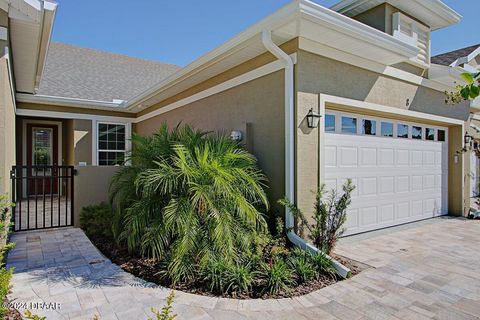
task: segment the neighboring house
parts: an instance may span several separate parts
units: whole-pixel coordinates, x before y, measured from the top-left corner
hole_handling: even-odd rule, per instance
[[[154,133],[163,122],[175,127],[180,122],[189,123],[200,129],[226,132],[241,131],[244,145],[258,158],[259,164],[269,178],[269,195],[274,212],[284,212],[276,201],[286,195],[308,213],[315,199],[312,193],[324,181],[328,187],[339,187],[349,177],[357,187],[347,221],[347,235],[448,214],[463,216],[469,196],[465,189],[464,173],[468,165],[463,153],[465,126],[470,114],[468,102],[455,106],[446,105],[444,92],[453,90],[453,84],[462,71],[461,66],[442,66],[430,63],[430,33],[461,21],[461,16],[438,0],[415,0],[410,1],[344,0],[330,9],[306,0],[296,0],[179,71],[176,67],[60,44],[48,44],[49,32],[38,38],[38,56],[24,57],[36,62],[37,68],[27,69],[25,63],[14,64],[23,51],[21,38],[16,38],[13,30],[5,30],[5,46],[11,46],[16,96],[5,90],[0,98],[9,101],[5,112],[9,113],[8,127],[1,127],[6,158],[2,163],[5,172],[3,190],[10,190],[6,176],[12,165],[74,165],[78,175],[72,176],[70,167],[60,170],[24,169],[15,174],[15,196],[25,202],[15,212],[25,214],[17,226],[29,228],[25,221],[28,210],[36,209],[30,228],[39,227],[33,221],[56,225],[77,223],[81,206],[107,200],[109,178],[119,169],[113,165],[122,160],[129,147],[128,140],[132,132],[146,135]],[[11,5],[5,9],[5,29],[13,29],[13,4],[26,6],[38,1],[38,14],[45,20],[37,28],[52,28],[54,5],[38,0],[3,1]],[[318,126],[309,127],[307,114],[322,116]],[[9,54],[5,55],[2,81],[6,79]],[[42,63],[49,49],[45,69]],[[41,197],[33,197],[40,190]]]
[[[470,195],[472,198],[472,204],[480,194],[480,109],[480,99],[477,99],[471,103],[471,115],[465,125],[468,133],[473,137],[472,142],[473,148],[466,153],[467,161],[467,165],[465,169],[467,176],[465,188],[470,191]],[[431,61],[437,65],[450,67],[465,72],[475,73],[476,72],[480,72],[480,44],[442,54],[432,57]],[[456,77],[459,82],[461,81]]]

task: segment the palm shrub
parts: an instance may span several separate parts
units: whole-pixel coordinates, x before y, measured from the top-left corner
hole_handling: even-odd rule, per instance
[[[209,262],[217,258],[229,263],[237,261],[241,255],[248,255],[256,238],[265,233],[266,225],[262,210],[268,210],[268,201],[264,190],[266,178],[257,167],[255,158],[226,136],[202,133],[188,126],[178,127],[170,132],[165,125],[151,137],[134,136],[133,141],[133,151],[129,158],[133,166],[124,168],[114,178],[111,185],[111,200],[117,211],[117,240],[126,242],[130,250],[138,251],[147,256],[168,261],[168,275],[174,283],[194,280],[198,269],[204,268]]]

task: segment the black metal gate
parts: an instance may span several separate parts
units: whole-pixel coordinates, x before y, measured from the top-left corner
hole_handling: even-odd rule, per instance
[[[74,195],[74,178],[75,170],[73,166],[13,166],[11,171],[12,193],[12,202],[16,205],[13,209],[12,219],[14,223],[14,231],[22,231],[63,227],[73,225]]]

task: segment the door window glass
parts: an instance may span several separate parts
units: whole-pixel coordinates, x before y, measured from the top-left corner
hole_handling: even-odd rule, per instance
[[[426,140],[433,141],[435,140],[435,129],[431,128],[426,128]]]
[[[446,141],[446,134],[445,130],[438,130],[438,138],[437,140],[442,142]]]
[[[342,133],[346,133],[355,134],[357,133],[357,120],[356,118],[348,117],[342,117]]]
[[[50,128],[32,128],[32,162],[33,166],[49,166],[53,165],[52,158],[53,160],[53,130]],[[46,171],[44,167],[43,169],[38,169],[38,173],[42,173]]]
[[[397,129],[397,137],[400,138],[408,138],[408,132],[409,126],[404,124],[398,124]]]
[[[393,123],[387,122],[382,122],[381,125],[381,135],[384,137],[393,137]]]
[[[421,141],[423,134],[423,129],[422,127],[414,126],[412,128],[412,139],[420,139]]]
[[[327,132],[334,133],[336,128],[335,122],[336,118],[335,115],[327,114],[325,116],[325,132]]]
[[[376,121],[374,120],[369,120],[365,119],[363,120],[362,129],[362,133],[366,135],[376,135]]]

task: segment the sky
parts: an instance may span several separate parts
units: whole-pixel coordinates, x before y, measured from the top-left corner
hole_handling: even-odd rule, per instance
[[[184,66],[225,42],[250,26],[287,4],[291,0],[188,0],[180,1],[158,0],[137,0],[133,1],[121,0],[56,0],[59,4],[53,34],[53,40],[75,45],[128,55],[130,56]],[[432,51],[433,55],[480,43],[480,34],[478,30],[478,15],[480,8],[480,0],[442,0],[464,17],[461,23],[432,33]],[[339,0],[314,0],[319,4],[329,7]]]

